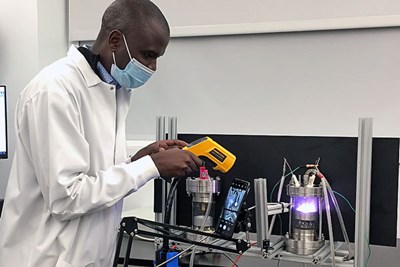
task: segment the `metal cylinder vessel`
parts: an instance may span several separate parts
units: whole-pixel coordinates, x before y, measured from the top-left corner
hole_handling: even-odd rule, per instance
[[[203,226],[203,231],[211,231],[214,225],[215,211],[215,198],[220,192],[220,181],[219,177],[207,179],[195,178],[187,178],[186,183],[186,190],[188,195],[192,196],[192,228],[198,230]],[[206,212],[208,205],[212,205],[210,212],[206,220],[205,219]],[[209,195],[211,193],[213,194],[211,203],[209,203]]]
[[[287,192],[290,197],[291,205],[289,227],[289,232],[286,234],[285,239],[286,250],[289,252],[300,255],[311,255],[318,251],[324,244],[324,238],[322,232],[322,211],[323,191],[321,186],[311,187],[288,185]]]

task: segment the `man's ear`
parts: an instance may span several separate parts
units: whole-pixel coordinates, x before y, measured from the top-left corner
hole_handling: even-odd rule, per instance
[[[109,39],[108,40],[110,48],[112,52],[115,52],[119,46],[123,43],[123,34],[118,30],[112,30],[109,35]]]

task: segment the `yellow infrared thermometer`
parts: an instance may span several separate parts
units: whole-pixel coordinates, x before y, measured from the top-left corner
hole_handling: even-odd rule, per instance
[[[182,149],[187,150],[199,157],[203,157],[211,161],[215,165],[212,169],[225,173],[231,169],[235,162],[236,158],[234,155],[219,144],[207,136],[194,141]]]

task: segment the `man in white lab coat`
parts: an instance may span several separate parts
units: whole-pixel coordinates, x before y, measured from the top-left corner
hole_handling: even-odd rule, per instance
[[[120,219],[123,198],[136,191],[148,181],[157,177],[185,176],[199,167],[201,160],[189,152],[179,149],[186,144],[181,141],[161,141],[144,148],[131,158],[126,159],[125,120],[128,112],[131,90],[144,84],[156,69],[157,58],[163,55],[169,41],[169,27],[160,10],[148,0],[117,0],[108,7],[103,16],[101,30],[92,48],[71,46],[66,57],[45,68],[28,84],[19,97],[16,112],[16,152],[7,188],[3,213],[0,219],[0,266],[47,267],[80,267],[85,266],[108,267],[112,265]]]

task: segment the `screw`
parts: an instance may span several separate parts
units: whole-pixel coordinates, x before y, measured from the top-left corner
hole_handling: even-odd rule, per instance
[[[244,253],[240,250],[239,253],[240,254]]]
[[[132,236],[133,238],[134,234],[133,231],[132,233],[131,231],[130,236]]]
[[[134,232],[137,233],[138,231],[139,230],[135,229]]]
[[[123,221],[122,226],[125,227],[126,225],[125,221],[124,223]]]
[[[241,242],[241,240],[238,240],[239,245]]]

